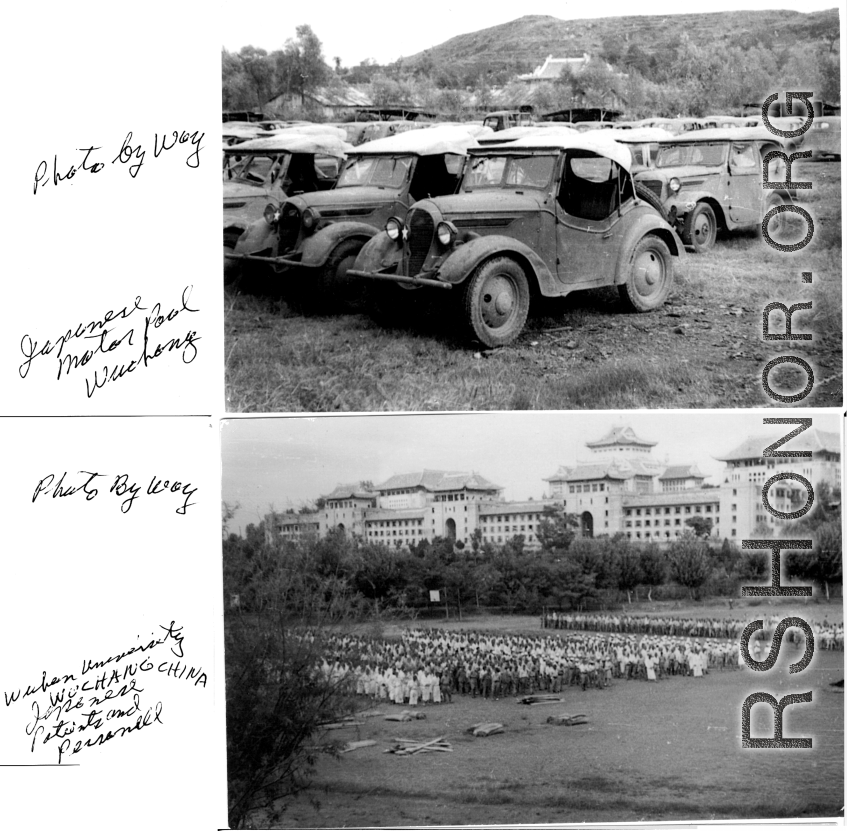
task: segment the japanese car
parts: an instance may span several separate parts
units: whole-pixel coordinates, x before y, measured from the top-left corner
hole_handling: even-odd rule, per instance
[[[341,162],[353,147],[333,134],[301,134],[294,130],[285,130],[276,135],[225,148],[223,171],[223,236],[224,254],[232,251],[238,239],[251,223],[261,218],[270,198],[281,199],[289,194],[325,190],[334,185]]]
[[[760,224],[764,215],[775,205],[793,202],[786,190],[763,190],[762,185],[763,158],[772,150],[783,151],[783,146],[775,136],[763,128],[731,128],[702,130],[660,141],[653,167],[635,174],[636,181],[648,188],[658,197],[685,245],[700,253],[710,250],[715,244],[718,233],[751,228]],[[771,168],[772,175],[780,179],[784,174],[784,161]],[[773,234],[781,222],[771,222],[770,230]]]
[[[672,228],[652,205],[638,197],[630,171],[631,155],[627,148],[601,135],[549,131],[543,135],[528,136],[503,145],[471,149],[458,194],[418,201],[404,218],[389,217],[384,231],[364,245],[349,275],[374,280],[381,309],[402,308],[419,293],[436,290],[453,298],[466,334],[492,348],[514,342],[523,330],[533,296],[561,297],[577,290],[616,285],[627,307],[644,313],[662,306],[671,291],[676,266],[684,255],[684,247]]]
[[[315,297],[343,284],[347,268],[352,264],[365,242],[380,231],[389,217],[404,217],[411,204],[424,197],[454,193],[458,185],[466,152],[478,142],[462,127],[446,126],[415,130],[363,144],[351,151],[342,165],[335,188],[326,192],[301,194],[269,206],[264,218],[252,224],[238,240],[229,259],[271,265],[276,273],[296,270],[301,297]]]
[[[841,131],[840,116],[817,116],[805,134],[805,139],[802,150],[811,150],[814,159],[832,158],[841,160]]]

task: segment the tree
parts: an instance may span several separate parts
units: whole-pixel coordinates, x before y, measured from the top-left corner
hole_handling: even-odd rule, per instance
[[[308,24],[303,24],[296,27],[296,38],[287,40],[282,51],[274,53],[276,64],[277,90],[284,90],[289,93],[296,93],[300,95],[301,105],[305,103],[305,94],[327,83],[331,75],[331,71],[324,58],[320,40]]]
[[[688,589],[690,597],[695,598],[697,589],[704,584],[709,577],[711,572],[709,552],[708,546],[690,531],[686,531],[670,546],[668,558],[670,573],[674,580]]]
[[[713,522],[711,518],[705,518],[701,516],[694,516],[684,521],[685,525],[691,528],[696,537],[704,539],[708,539],[711,535],[713,526]]]
[[[552,551],[563,552],[567,550],[576,536],[576,529],[579,525],[579,520],[575,514],[567,514],[560,508],[545,507],[536,531],[536,535],[543,551]]]
[[[642,576],[642,583],[648,586],[648,601],[652,603],[652,588],[664,583],[667,573],[667,561],[657,545],[651,542],[646,544],[641,550],[639,557],[639,564]]]
[[[643,579],[639,553],[622,534],[617,534],[612,540],[617,566],[617,585],[618,589],[627,593],[628,602],[632,604],[632,592]]]

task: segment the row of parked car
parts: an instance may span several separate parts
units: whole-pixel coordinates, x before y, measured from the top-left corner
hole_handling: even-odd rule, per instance
[[[517,127],[495,133],[488,128],[446,125],[406,132],[354,146],[335,128],[295,128],[224,149],[224,245],[226,282],[238,281],[245,268],[262,268],[272,280],[290,284],[317,304],[327,303],[351,281],[367,281],[374,310],[384,317],[403,314],[425,293],[448,292],[456,298],[467,336],[492,348],[512,342],[523,329],[533,296],[564,296],[575,290],[616,285],[625,306],[643,313],[664,305],[687,250],[702,253],[714,245],[718,232],[755,227],[771,207],[792,201],[788,191],[761,189],[764,158],[785,146],[765,128],[711,128],[674,135],[660,128],[616,129],[584,132],[559,124]],[[779,233],[780,214],[768,226],[772,237]],[[780,159],[770,165],[772,179],[780,178]]]

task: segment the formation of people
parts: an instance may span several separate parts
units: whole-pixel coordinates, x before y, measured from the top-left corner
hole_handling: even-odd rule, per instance
[[[713,639],[699,640],[681,636],[616,633],[587,633],[512,635],[468,630],[456,631],[418,628],[406,630],[397,639],[381,639],[349,634],[334,634],[325,639],[322,672],[338,681],[348,693],[371,697],[374,701],[410,705],[451,702],[454,695],[496,699],[538,693],[560,693],[569,688],[603,689],[618,681],[657,681],[677,677],[702,677],[710,672],[736,669],[740,664],[738,641]]]
[[[546,629],[645,634],[686,637],[727,638],[739,640],[746,626],[754,619],[755,609],[751,613],[751,617],[745,619],[708,617],[691,618],[671,616],[632,615],[615,613],[585,613],[545,610],[541,618],[542,628]],[[844,651],[844,623],[830,623],[825,617],[822,622],[807,620],[815,636],[816,648]],[[767,615],[761,614],[765,632],[772,632],[784,615],[773,614]],[[801,637],[797,631],[789,630],[789,641],[796,640]]]

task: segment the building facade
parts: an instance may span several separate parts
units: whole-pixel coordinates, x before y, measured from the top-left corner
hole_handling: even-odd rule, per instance
[[[340,485],[323,498],[323,508],[311,514],[274,514],[266,519],[270,539],[297,539],[308,533],[326,534],[334,528],[374,543],[406,547],[437,536],[467,543],[478,529],[483,542],[501,544],[521,534],[527,548],[539,547],[538,528],[547,508],[560,509],[579,518],[579,533],[585,537],[621,534],[634,541],[670,544],[688,529],[737,544],[744,538],[779,535],[784,520],[774,516],[762,506],[762,486],[775,474],[789,472],[803,476],[814,486],[823,481],[834,487],[841,482],[839,435],[810,428],[791,441],[790,449],[811,451],[811,459],[763,457],[762,452],[782,436],[751,437],[719,459],[725,466],[717,483],[709,483],[695,463],[662,462],[653,455],[656,443],[639,437],[630,427],[622,427],[586,444],[587,458],[545,477],[549,493],[538,500],[508,501],[502,498],[502,488],[476,473],[428,470],[396,475],[381,484]],[[805,488],[795,479],[783,479],[769,487],[771,507],[785,514],[802,506],[806,498]]]

